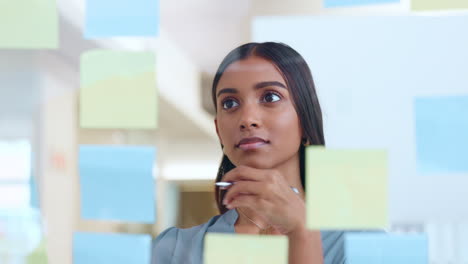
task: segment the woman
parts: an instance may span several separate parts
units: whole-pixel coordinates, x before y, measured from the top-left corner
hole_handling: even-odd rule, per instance
[[[188,229],[168,228],[156,238],[153,249],[153,264],[174,263],[203,264],[203,239],[207,232],[284,235],[289,239],[289,263],[344,263],[343,240],[343,232],[326,232],[310,231],[305,228],[305,181],[304,150],[306,145],[325,145],[321,111],[310,70],[301,55],[285,44],[268,42],[245,44],[231,51],[222,62],[213,81],[212,96],[216,111],[215,125],[224,155],[215,182],[230,182],[235,184],[228,187],[215,188],[216,199],[220,213],[205,224]]]

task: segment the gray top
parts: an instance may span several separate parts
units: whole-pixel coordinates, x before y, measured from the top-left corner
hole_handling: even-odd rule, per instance
[[[206,223],[201,225],[186,229],[181,229],[174,227],[169,228],[163,232],[153,241],[152,256],[151,264],[203,264],[203,253],[204,237],[206,232],[225,233],[235,233],[234,225],[239,215],[235,209],[232,209],[223,214],[215,216]],[[322,231],[321,233],[324,262],[326,264],[342,264],[346,263],[344,253],[344,232],[338,231]]]

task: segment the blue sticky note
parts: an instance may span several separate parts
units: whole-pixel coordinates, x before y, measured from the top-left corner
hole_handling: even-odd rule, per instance
[[[345,251],[347,264],[428,264],[428,243],[427,236],[423,234],[398,234],[376,233],[348,233],[345,237]]]
[[[419,172],[423,174],[454,173],[459,173],[468,172],[468,95],[464,96],[423,97],[415,98],[416,145],[417,155],[417,167]]]
[[[101,233],[92,233],[78,232],[74,234],[73,241],[73,264],[89,264],[93,263],[98,264],[105,264],[109,263],[116,264],[126,264],[130,263],[135,264],[149,264],[151,255],[151,235],[123,234]]]
[[[324,0],[324,8],[343,7],[355,6],[364,5],[381,4],[398,3],[401,1],[399,0]]]
[[[159,29],[159,0],[86,0],[85,38],[113,37],[126,36],[154,36],[158,35]]]
[[[79,151],[79,164],[81,199],[81,215],[83,219],[108,220],[153,223],[155,220],[155,185],[152,172],[156,151],[154,147],[134,146],[105,146],[81,145]]]

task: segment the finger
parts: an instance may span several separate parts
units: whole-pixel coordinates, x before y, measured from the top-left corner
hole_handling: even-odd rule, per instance
[[[223,180],[223,181],[228,182],[234,182],[243,180],[246,181],[260,181],[264,179],[265,177],[265,170],[258,169],[242,165],[233,169],[224,175]]]
[[[239,181],[232,185],[226,193],[223,202],[224,204],[229,203],[232,199],[240,194],[259,195],[263,193],[264,184],[260,182],[248,181]]]
[[[239,195],[233,200],[229,203],[226,205],[226,208],[230,209],[242,207],[243,208],[245,207],[250,208],[256,210],[258,209],[255,205],[259,206],[258,205],[258,196],[245,194],[243,195]]]

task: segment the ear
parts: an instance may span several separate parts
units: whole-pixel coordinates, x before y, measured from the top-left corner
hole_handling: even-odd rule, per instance
[[[221,144],[222,145],[223,145],[221,137],[220,137],[217,123],[217,119],[215,117],[214,121],[217,135]]]

